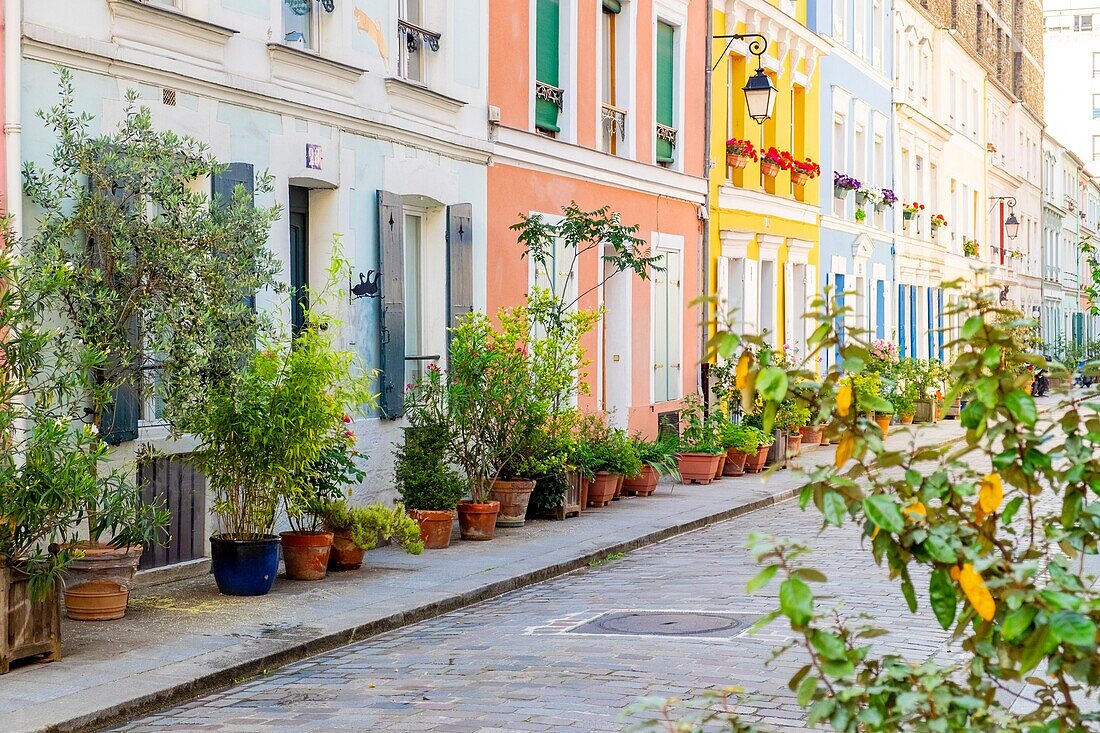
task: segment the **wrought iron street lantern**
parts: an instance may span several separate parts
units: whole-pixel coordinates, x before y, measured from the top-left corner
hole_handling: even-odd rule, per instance
[[[734,40],[752,39],[748,47],[749,52],[757,57],[757,70],[747,81],[743,89],[749,116],[760,125],[772,116],[777,95],[777,89],[771,79],[764,71],[763,56],[767,48],[767,38],[760,34],[734,34],[714,36],[715,39],[729,39],[726,47],[712,73],[725,57]]]
[[[1017,237],[1020,224],[1014,213],[1010,212],[1004,223],[1005,234],[1008,239],[1015,240]]]

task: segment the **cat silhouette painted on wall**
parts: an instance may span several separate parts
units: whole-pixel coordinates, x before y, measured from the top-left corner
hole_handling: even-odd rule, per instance
[[[379,283],[380,273],[373,270],[369,270],[365,277],[363,272],[359,272],[359,283],[352,287],[351,291],[355,299],[366,297],[371,298],[376,298],[379,294]]]

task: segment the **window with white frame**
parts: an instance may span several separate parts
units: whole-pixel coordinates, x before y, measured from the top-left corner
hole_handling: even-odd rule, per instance
[[[627,6],[621,2],[605,2],[602,9],[601,48],[601,98],[602,102],[601,119],[603,151],[617,155],[625,154],[627,145],[628,103],[628,89],[625,83],[629,66],[626,51],[628,47],[628,35],[630,28]]]
[[[971,116],[971,137],[977,139],[979,127],[978,120],[979,108],[978,89],[971,89],[971,104],[970,108]]]
[[[652,402],[661,402],[679,399],[682,395],[682,355],[683,317],[682,250],[663,247],[659,238],[655,251],[661,271],[652,273],[652,311],[651,330],[653,375]]]
[[[777,307],[778,279],[778,268],[776,260],[766,260],[762,259],[759,264],[760,278],[760,333],[772,347],[777,347],[781,345],[778,340],[778,320]]]
[[[834,12],[833,21],[833,35],[839,40],[846,45],[847,41],[848,7],[848,0],[834,0],[833,5]]]
[[[845,117],[838,115],[834,115],[833,136],[833,152],[834,168],[837,172],[844,173],[847,167],[846,144],[847,134],[846,130]],[[845,203],[847,197],[841,198],[833,197],[834,214],[842,218],[845,214],[846,208]]]
[[[424,15],[424,0],[398,0],[399,21],[398,26],[398,44],[399,48],[398,67],[398,75],[407,80],[420,83],[426,83],[425,62],[426,45],[430,42],[432,35],[427,33]],[[438,45],[438,39],[434,42]]]
[[[853,50],[858,56],[863,56],[865,52],[865,42],[867,19],[866,13],[868,0],[854,0],[853,27]]]
[[[872,35],[872,65],[877,69],[882,68],[883,54],[883,39],[885,27],[885,18],[883,0],[873,0],[872,19],[872,27],[871,31]]]
[[[318,46],[318,32],[317,27],[318,15],[314,0],[282,0],[283,41],[288,45],[305,50],[317,51]]]
[[[144,0],[147,4],[170,9],[179,9],[181,5],[182,0]]]

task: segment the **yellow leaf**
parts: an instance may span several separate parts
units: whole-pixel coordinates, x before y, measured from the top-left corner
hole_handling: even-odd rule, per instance
[[[752,361],[751,354],[747,351],[743,351],[738,361],[735,372],[735,387],[739,390],[744,390],[748,388],[749,384],[749,373]]]
[[[913,504],[903,508],[903,512],[909,520],[915,523],[921,521],[926,517],[927,513],[925,505],[922,502],[918,501]]]
[[[978,505],[984,514],[989,514],[995,512],[999,507],[1003,500],[1003,482],[998,473],[994,472],[985,476],[981,481],[978,500]]]
[[[991,621],[995,614],[996,604],[981,575],[975,570],[971,564],[966,563],[958,573],[958,583],[972,606],[981,618],[987,621]]]
[[[845,417],[849,414],[853,401],[853,390],[850,383],[845,383],[838,390],[836,398],[836,405],[838,413],[841,417]]]
[[[840,442],[837,447],[835,457],[835,466],[840,469],[852,456],[854,452],[856,441],[855,437],[851,434],[847,434],[842,437]]]
[[[871,537],[872,539],[876,538],[880,530],[880,528],[876,525],[873,530]]]

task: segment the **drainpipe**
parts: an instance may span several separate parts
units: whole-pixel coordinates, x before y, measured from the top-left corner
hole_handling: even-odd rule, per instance
[[[3,204],[11,218],[12,232],[17,243],[23,232],[22,222],[21,137],[21,113],[20,109],[22,0],[4,0],[4,50],[3,54],[4,92],[5,196]]]
[[[706,183],[703,210],[705,217],[702,228],[700,252],[701,266],[701,283],[702,295],[707,296],[710,292],[709,286],[710,218],[711,183],[710,174],[710,150],[712,126],[712,107],[711,92],[712,88],[713,26],[713,9],[710,0],[704,0],[706,15],[705,90],[705,117],[704,121],[703,170]],[[704,389],[703,366],[706,361],[709,336],[709,315],[711,311],[709,301],[704,301],[699,352],[700,356],[699,387],[706,401],[710,397]]]

